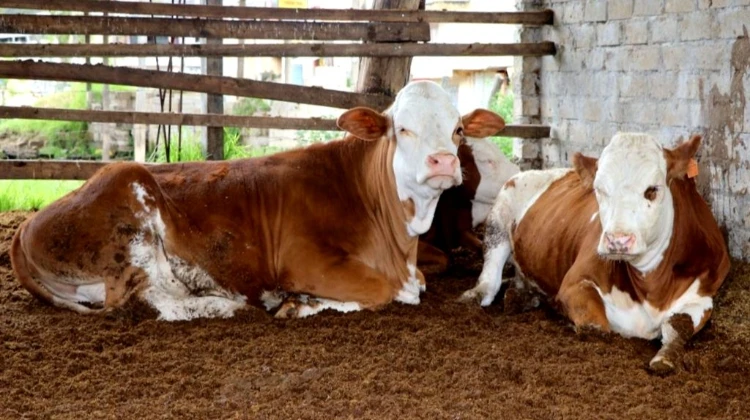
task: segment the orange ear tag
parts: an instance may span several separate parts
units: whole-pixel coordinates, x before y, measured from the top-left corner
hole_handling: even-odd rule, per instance
[[[690,160],[687,167],[687,177],[689,178],[693,178],[697,176],[699,172],[699,170],[697,162],[695,159],[690,159]]]

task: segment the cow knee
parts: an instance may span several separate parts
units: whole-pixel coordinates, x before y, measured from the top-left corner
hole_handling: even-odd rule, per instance
[[[593,286],[590,281],[582,281],[561,289],[556,299],[563,309],[568,318],[572,321],[578,331],[582,333],[592,330],[604,332],[609,332],[610,328],[603,301]]]

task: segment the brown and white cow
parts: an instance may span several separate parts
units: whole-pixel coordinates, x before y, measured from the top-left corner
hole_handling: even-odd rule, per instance
[[[479,300],[482,306],[490,305],[503,283],[502,268],[512,251],[517,270],[527,282],[552,299],[581,332],[590,329],[647,339],[661,338],[662,348],[649,364],[655,371],[671,371],[685,342],[705,325],[711,314],[714,296],[726,277],[730,263],[725,243],[711,211],[696,189],[695,181],[687,171],[700,144],[701,136],[695,136],[673,149],[662,148],[652,136],[635,132],[615,135],[598,160],[578,154],[573,158],[574,168],[521,172],[506,183],[487,221],[484,266],[477,285],[462,296],[465,301]]]
[[[474,233],[474,229],[485,221],[503,184],[512,176],[519,172],[519,167],[508,160],[498,147],[488,139],[466,137],[466,142],[459,145],[458,153],[463,175],[463,183],[446,190],[440,196],[431,227],[427,232],[420,236],[418,252],[418,268],[435,273],[443,272],[448,267],[450,250],[460,246],[479,252],[482,248],[482,242]]]
[[[248,303],[277,309],[277,317],[304,317],[328,308],[344,311],[379,308],[393,300],[417,305],[424,280],[415,267],[418,236],[430,227],[440,192],[462,182],[456,148],[465,135],[484,136],[498,132],[502,119],[490,111],[478,110],[462,118],[452,104],[448,94],[432,81],[408,84],[383,114],[361,106],[341,114],[337,125],[352,134],[345,139],[261,158],[218,162],[202,162],[144,167],[136,163],[114,163],[101,169],[79,189],[52,204],[22,224],[14,238],[10,257],[20,283],[41,300],[82,313],[100,312],[123,305],[132,295],[142,299],[158,311],[161,320],[184,320],[199,317],[228,317]]]

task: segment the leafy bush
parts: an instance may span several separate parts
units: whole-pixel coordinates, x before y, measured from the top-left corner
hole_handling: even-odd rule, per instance
[[[505,95],[501,95],[499,91],[490,102],[490,110],[491,110],[497,113],[504,119],[506,124],[512,124],[514,117],[514,97],[512,92],[509,92]],[[498,146],[503,153],[508,157],[512,157],[513,151],[513,138],[496,136],[489,139]]]

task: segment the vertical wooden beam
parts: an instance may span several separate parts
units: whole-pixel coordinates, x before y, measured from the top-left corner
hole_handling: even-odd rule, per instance
[[[244,66],[246,58],[247,57],[237,57],[238,62],[237,67],[237,75],[236,77],[241,79],[245,77]],[[240,0],[239,3],[239,7],[243,7],[242,8],[246,7],[246,0]],[[244,39],[240,39],[239,42],[242,45],[246,44],[246,40]]]
[[[384,94],[390,96],[394,96],[409,80],[412,57],[362,57],[360,60],[357,85],[357,91],[364,93],[371,93]],[[424,2],[419,0],[374,0],[373,9],[413,9],[424,8]]]
[[[223,148],[224,142],[224,132],[223,127],[208,127],[207,130],[206,156],[207,160],[224,160]],[[207,113],[212,114],[224,114],[223,99],[223,95],[211,94],[207,94]],[[223,76],[223,57],[207,57],[206,74],[210,76]],[[220,38],[207,38],[206,44],[222,44],[223,40]],[[223,0],[206,0],[206,5],[212,5],[221,6]]]
[[[110,137],[105,134],[102,138],[102,161],[109,161],[110,159],[111,150]],[[110,109],[109,92],[110,94],[109,84],[104,84],[102,88],[102,110],[109,111]],[[103,35],[102,44],[109,44],[109,35]],[[103,64],[108,66],[109,62],[109,57],[103,57]],[[104,12],[103,15],[104,17],[108,16],[108,12]]]

